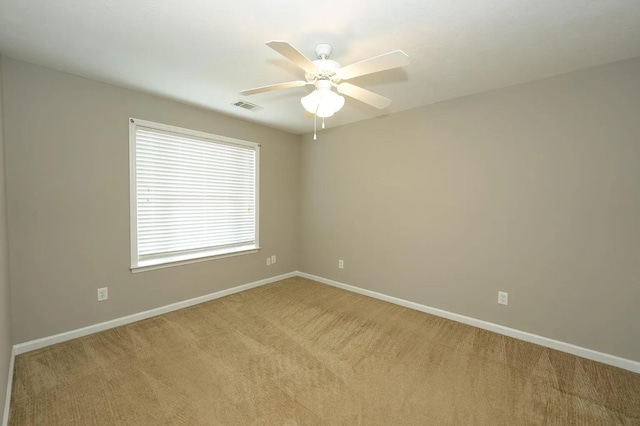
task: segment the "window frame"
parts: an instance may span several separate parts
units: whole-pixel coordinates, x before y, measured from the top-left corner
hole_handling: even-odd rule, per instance
[[[235,256],[257,253],[261,248],[259,243],[260,179],[260,144],[199,131],[130,117],[129,122],[129,167],[130,201],[130,269],[133,273],[194,263]],[[175,133],[179,135],[209,141],[213,143],[236,145],[251,147],[255,150],[255,243],[251,245],[206,251],[202,250],[196,252],[186,251],[182,254],[174,255],[155,259],[140,261],[138,254],[138,222],[137,187],[136,138],[137,134],[136,130],[138,126],[155,130]]]

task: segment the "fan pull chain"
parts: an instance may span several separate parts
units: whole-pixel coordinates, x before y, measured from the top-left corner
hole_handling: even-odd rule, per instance
[[[325,127],[325,119],[323,116],[322,121],[322,129],[326,128]]]
[[[316,132],[317,128],[317,116],[318,115],[314,114],[314,135],[313,139],[316,140],[317,138]]]

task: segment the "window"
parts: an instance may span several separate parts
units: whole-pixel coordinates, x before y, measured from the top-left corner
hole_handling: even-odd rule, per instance
[[[255,252],[258,248],[259,144],[136,119],[130,119],[131,247],[131,267],[133,271],[163,267],[169,264],[193,262],[210,258]]]

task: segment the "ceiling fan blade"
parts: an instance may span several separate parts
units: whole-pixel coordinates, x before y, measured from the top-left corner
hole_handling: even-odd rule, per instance
[[[246,96],[275,90],[291,88],[296,87],[301,87],[310,83],[303,81],[293,81],[289,82],[281,83],[269,85],[241,91],[240,94]]]
[[[349,83],[342,83],[337,86],[338,92],[345,95],[370,105],[379,109],[383,109],[389,106],[392,100],[370,91]]]
[[[345,80],[364,75],[404,66],[408,65],[409,61],[409,56],[401,50],[397,50],[391,52],[367,59],[344,67],[337,71],[336,76],[340,79]]]
[[[313,74],[318,73],[318,68],[306,57],[288,42],[284,41],[273,40],[265,43],[270,47],[288,59],[293,63],[308,73]]]

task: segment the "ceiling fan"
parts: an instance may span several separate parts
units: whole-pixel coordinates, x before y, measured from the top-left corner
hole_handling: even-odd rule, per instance
[[[316,60],[311,61],[289,43],[285,41],[274,40],[266,43],[270,47],[282,55],[300,68],[305,71],[305,80],[292,81],[259,87],[242,91],[241,95],[251,95],[276,90],[311,85],[315,86],[315,90],[300,100],[306,111],[320,118],[330,117],[344,106],[344,98],[339,93],[360,101],[379,109],[383,109],[389,106],[391,100],[378,94],[344,81],[357,77],[394,68],[405,66],[409,63],[409,56],[399,49],[343,67],[335,61],[329,59],[333,48],[327,44],[320,44],[315,47]],[[334,86],[338,93],[333,91]]]

